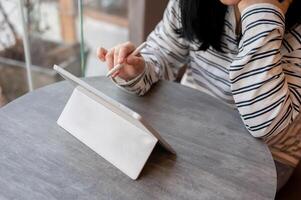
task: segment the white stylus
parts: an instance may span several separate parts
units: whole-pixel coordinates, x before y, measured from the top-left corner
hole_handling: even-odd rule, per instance
[[[108,77],[109,77],[124,66],[122,63],[120,64],[118,64],[113,67],[106,75]],[[146,46],[146,42],[144,42],[136,48],[129,56],[135,56],[139,54],[142,49]]]

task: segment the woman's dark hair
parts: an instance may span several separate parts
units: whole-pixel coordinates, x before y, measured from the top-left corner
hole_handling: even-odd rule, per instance
[[[301,1],[299,0],[293,0],[293,1],[288,10],[286,14],[286,29],[288,30],[290,29],[297,24],[301,24]]]
[[[206,50],[210,46],[219,51],[221,51],[221,41],[222,33],[224,28],[225,16],[227,10],[227,6],[221,3],[220,0],[179,0],[179,4],[181,13],[180,19],[182,26],[180,29],[175,30],[179,35],[181,37],[186,39],[191,42],[195,42],[200,45],[198,45],[198,50]],[[294,0],[286,14],[286,28],[287,30],[291,28],[298,23],[301,23],[301,0]]]

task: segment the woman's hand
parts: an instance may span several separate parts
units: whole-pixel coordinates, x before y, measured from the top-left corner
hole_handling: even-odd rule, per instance
[[[118,76],[123,79],[123,80],[128,81],[136,77],[141,74],[144,70],[145,66],[145,62],[143,57],[140,54],[136,56],[129,56],[135,49],[136,48],[132,43],[128,42],[118,45],[111,49],[109,51],[103,48],[98,48],[97,51],[97,55],[99,59],[107,64],[109,70],[113,68],[113,67],[118,64],[122,64],[126,65],[112,75],[113,78],[117,76]]]
[[[263,3],[268,3],[272,4],[276,6],[282,10],[283,14],[287,14],[286,13],[289,7],[293,0],[284,0],[280,2],[279,0],[241,0],[238,4],[238,6],[240,13],[246,8],[254,4]]]

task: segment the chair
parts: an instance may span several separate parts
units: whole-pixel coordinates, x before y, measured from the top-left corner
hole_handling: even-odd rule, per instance
[[[292,176],[288,182],[277,194],[275,200],[301,200],[301,161],[295,170]]]

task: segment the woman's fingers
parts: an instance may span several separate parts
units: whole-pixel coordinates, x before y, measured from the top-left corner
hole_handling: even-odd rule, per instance
[[[114,56],[115,48],[113,48],[109,50],[105,57],[105,59],[107,63],[108,68],[111,69],[114,67]]]
[[[106,56],[109,52],[110,53],[107,57],[109,58],[110,65],[111,67],[111,60],[113,56],[113,64],[114,66],[118,64],[123,63],[126,59],[127,56],[135,50],[135,46],[131,43],[130,42],[126,42],[126,43],[114,47],[114,52],[112,48],[110,51],[109,51],[102,47],[98,48],[97,51],[97,55],[100,60],[104,62],[105,60],[106,62]]]
[[[111,75],[112,78],[116,78],[120,73],[119,70],[117,71]]]
[[[118,57],[118,58],[117,62],[119,63],[123,63],[128,55],[134,51],[135,50],[135,46],[131,43],[129,42],[127,42],[123,44],[120,47]]]
[[[118,63],[119,64],[118,60],[120,49],[122,45],[119,45],[115,47],[114,56],[114,65],[115,67]]]
[[[105,57],[108,51],[104,48],[103,47],[99,47],[98,49],[97,47],[97,55],[100,60],[104,62],[105,62]]]
[[[111,75],[113,78],[117,77],[117,76],[125,80],[129,80],[135,77],[141,73],[143,72],[145,66],[143,57],[141,55],[135,56],[129,55],[135,50],[135,46],[131,43],[127,41],[126,43],[118,45],[113,48],[109,50],[107,50],[104,48],[98,48],[97,51],[97,55],[100,60],[106,62],[109,70],[110,70],[115,66],[119,64],[125,65],[122,68]]]
[[[119,64],[125,64],[126,58],[133,50],[134,52],[135,46],[129,42],[127,42],[125,43],[120,45],[116,47],[115,46],[114,57],[114,66],[118,65]],[[119,70],[112,74],[113,79],[114,78],[120,74],[124,74],[124,71],[123,73]],[[128,65],[127,67],[129,67]],[[122,69],[121,71],[123,71]]]
[[[125,80],[129,80],[135,77],[143,72],[145,67],[145,62],[143,58],[144,57],[133,56],[129,56],[124,63],[125,66],[118,71],[119,72],[117,75]]]

